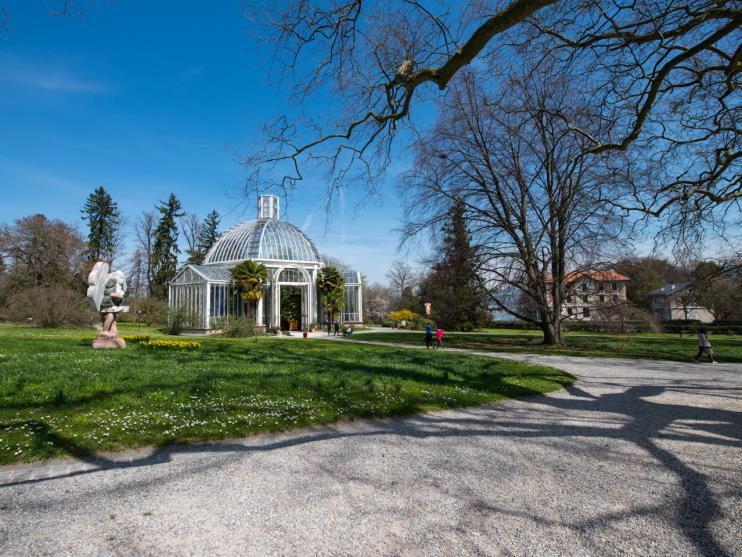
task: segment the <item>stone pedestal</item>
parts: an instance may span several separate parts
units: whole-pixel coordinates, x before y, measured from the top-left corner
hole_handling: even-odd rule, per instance
[[[124,349],[126,346],[125,340],[117,335],[118,336],[113,337],[103,334],[99,334],[96,338],[92,343],[92,347],[95,349]]]

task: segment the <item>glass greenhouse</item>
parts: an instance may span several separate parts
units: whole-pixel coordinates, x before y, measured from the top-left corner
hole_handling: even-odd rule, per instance
[[[237,264],[250,259],[265,265],[269,271],[269,279],[262,298],[257,304],[256,325],[267,330],[288,329],[303,330],[325,319],[316,285],[319,272],[323,265],[319,254],[313,243],[299,228],[288,222],[280,220],[278,197],[265,195],[258,198],[258,219],[241,223],[224,233],[209,251],[202,265],[187,265],[180,270],[169,287],[169,308],[185,308],[190,329],[205,332],[218,327],[218,319],[230,315],[244,315],[248,314],[246,305],[231,288],[231,271]],[[357,324],[362,322],[362,293],[360,272],[347,271],[342,274],[345,281],[344,306],[340,317],[342,323]]]

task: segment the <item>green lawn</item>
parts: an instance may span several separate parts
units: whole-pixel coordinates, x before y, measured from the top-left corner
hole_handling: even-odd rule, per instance
[[[546,367],[459,354],[400,349],[313,340],[261,338],[258,342],[238,339],[200,338],[201,350],[156,352],[131,343],[124,351],[96,351],[89,346],[96,333],[91,330],[44,330],[0,325],[0,464],[148,445],[239,437],[259,432],[274,431],[361,417],[397,415],[444,408],[484,404],[507,398],[528,396],[558,389],[574,381],[570,375]],[[163,337],[150,328],[141,333]],[[127,326],[125,333],[134,333],[138,327]]]
[[[515,333],[511,331],[507,334],[500,332],[491,334],[475,333],[446,333],[443,344],[448,347],[497,352],[550,354],[597,357],[661,359],[680,361],[689,361],[697,352],[697,341],[695,336],[686,336],[682,339],[677,335],[634,335],[567,333],[565,337],[566,346],[559,348],[548,347],[541,345],[542,337],[541,333]],[[723,362],[742,362],[742,341],[732,337],[716,337],[712,335],[710,339],[718,361]],[[424,346],[424,332],[392,332],[390,333],[361,333],[352,335],[354,340],[370,340],[404,344],[415,344]]]

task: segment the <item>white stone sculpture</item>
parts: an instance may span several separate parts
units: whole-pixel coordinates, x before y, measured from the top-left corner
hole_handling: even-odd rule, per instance
[[[105,262],[97,262],[88,276],[88,285],[87,295],[92,308],[101,313],[102,327],[97,337],[92,343],[93,348],[125,348],[125,341],[119,335],[116,324],[119,312],[127,312],[129,308],[123,304],[127,288],[124,274],[120,271],[109,273],[109,264]]]

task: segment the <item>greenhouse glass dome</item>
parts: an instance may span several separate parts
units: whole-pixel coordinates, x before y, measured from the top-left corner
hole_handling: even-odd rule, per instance
[[[275,196],[265,195],[258,198],[258,219],[238,224],[223,234],[209,251],[201,265],[187,265],[179,271],[169,288],[169,307],[187,309],[190,330],[206,332],[216,327],[220,318],[230,315],[248,315],[248,307],[231,288],[231,272],[236,265],[248,259],[264,264],[269,269],[269,280],[255,313],[256,326],[267,330],[288,329],[305,330],[319,322],[329,320],[321,305],[316,285],[319,272],[324,264],[314,244],[299,228],[288,222],[280,220],[279,199]],[[346,270],[342,275],[345,281],[344,306],[341,315],[334,317],[343,323],[352,324],[362,323],[362,293],[360,273]]]

